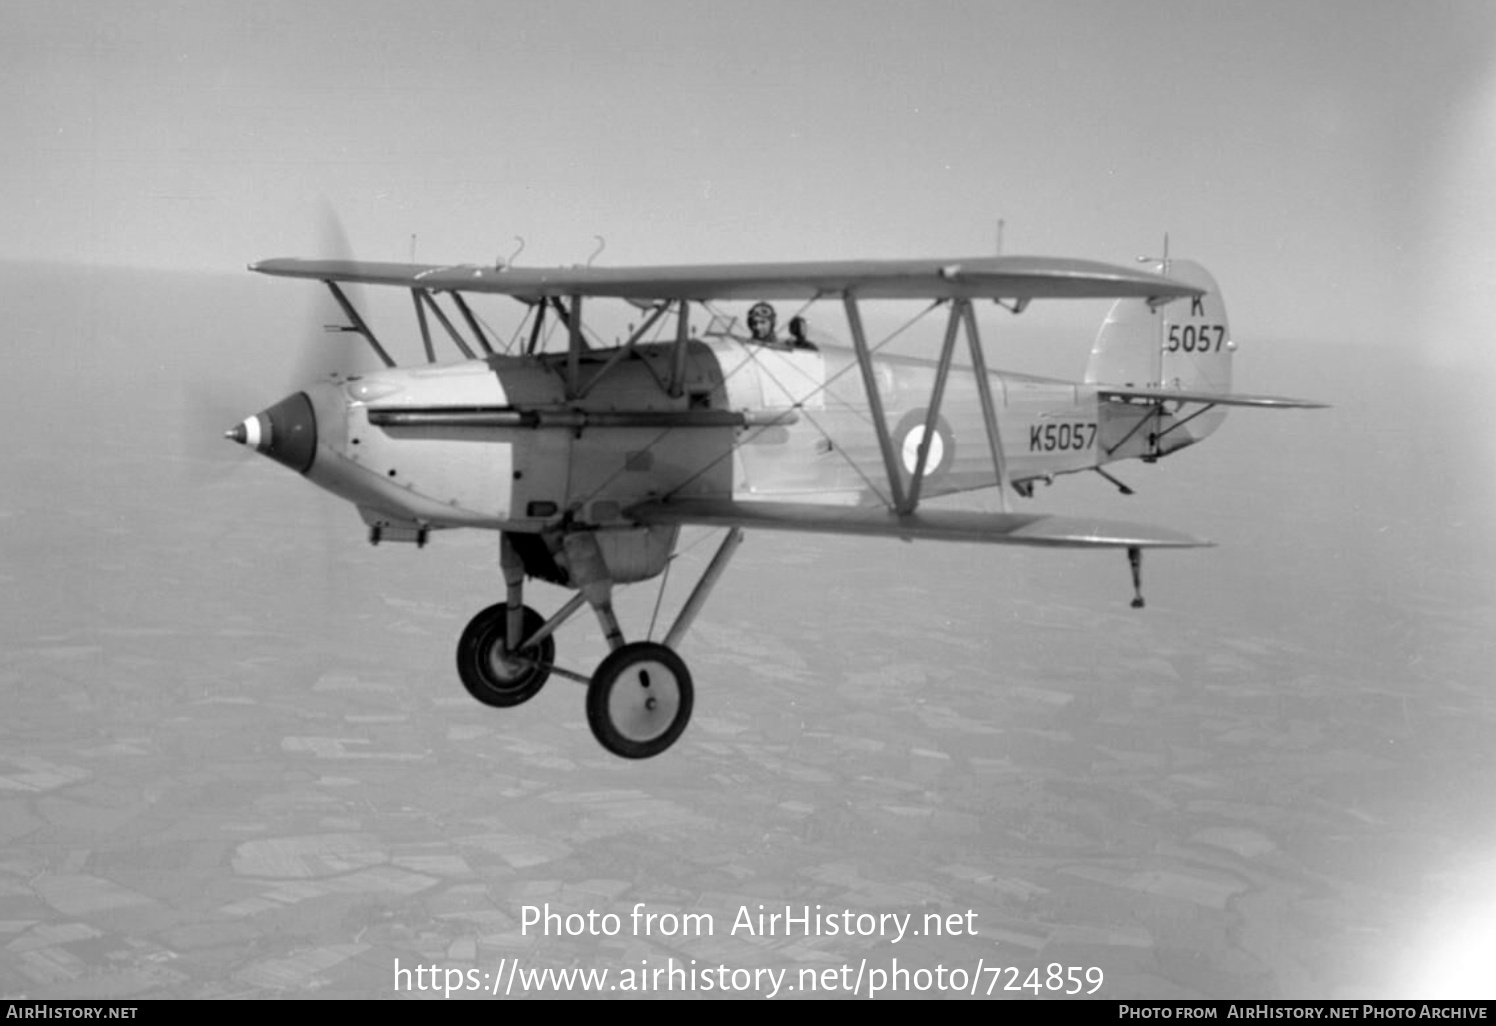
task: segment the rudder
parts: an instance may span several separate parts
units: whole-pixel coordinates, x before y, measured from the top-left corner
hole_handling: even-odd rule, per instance
[[[1084,380],[1088,384],[1170,389],[1221,394],[1231,393],[1232,355],[1236,349],[1218,284],[1203,266],[1189,259],[1155,263],[1150,270],[1204,290],[1200,296],[1182,298],[1153,309],[1142,298],[1115,301],[1098,333]],[[1210,433],[1224,420],[1225,408],[1217,407],[1191,420],[1188,433],[1197,441]]]

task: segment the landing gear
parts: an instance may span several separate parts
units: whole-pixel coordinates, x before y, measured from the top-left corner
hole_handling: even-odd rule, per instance
[[[660,643],[637,642],[619,647],[602,662],[591,678],[586,699],[587,718],[593,734],[606,750],[625,758],[640,759],[657,755],[670,747],[686,728],[693,707],[693,687],[690,674],[680,656]]]
[[[587,685],[586,712],[590,729],[603,748],[623,758],[644,759],[665,752],[681,735],[689,722],[694,702],[693,678],[676,650],[742,539],[741,528],[730,529],[661,643],[650,641],[627,643],[611,606],[613,581],[593,531],[576,531],[564,537],[562,547],[570,583],[577,593],[547,620],[521,602],[525,571],[518,553],[507,535],[501,537],[501,563],[508,588],[507,601],[485,609],[472,620],[458,644],[458,671],[469,693],[489,706],[515,706],[535,696],[552,673]],[[585,604],[593,608],[611,651],[590,678],[554,665],[554,633]]]
[[[510,707],[522,704],[540,691],[551,672],[555,649],[554,637],[547,636],[537,644],[520,649],[508,641],[509,606],[503,602],[481,611],[471,620],[461,637],[457,649],[457,669],[464,685],[471,695],[482,703],[497,707]],[[543,625],[543,619],[535,610],[521,606],[522,638],[529,638]]]

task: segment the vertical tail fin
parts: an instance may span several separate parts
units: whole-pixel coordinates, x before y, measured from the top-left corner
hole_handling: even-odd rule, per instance
[[[1199,264],[1185,259],[1156,264],[1152,270],[1203,289],[1201,296],[1176,300],[1154,310],[1142,299],[1117,300],[1098,332],[1085,377],[1089,384],[1185,390],[1221,394],[1230,394],[1232,358],[1235,347],[1219,287],[1209,272]],[[1190,421],[1187,430],[1196,442],[1214,431],[1225,418],[1225,408],[1216,407]]]

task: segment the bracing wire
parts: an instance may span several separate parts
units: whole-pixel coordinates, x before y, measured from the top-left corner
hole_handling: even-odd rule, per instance
[[[676,486],[666,497],[672,496],[714,468],[724,460],[734,455],[741,446],[747,444],[774,425],[770,424],[758,428],[742,441],[730,447]],[[869,356],[878,352],[913,325],[944,304],[946,300],[940,299],[933,302],[869,349]],[[804,415],[804,404],[823,392],[859,364],[854,360],[841,370],[830,376],[819,386],[804,397],[792,408]],[[867,481],[866,475],[853,463],[853,468]],[[734,372],[750,362],[746,359]],[[756,358],[750,350],[750,360]],[[817,423],[817,430],[825,434]],[[882,494],[875,489],[875,494]]]
[[[666,560],[659,585],[650,622],[646,635],[646,640],[652,641],[655,628],[665,592],[668,585],[668,581],[672,564],[675,558],[674,554]]]

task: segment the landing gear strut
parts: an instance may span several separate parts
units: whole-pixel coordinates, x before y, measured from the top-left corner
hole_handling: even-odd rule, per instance
[[[612,581],[594,533],[580,530],[566,536],[562,545],[570,579],[577,592],[549,621],[522,604],[524,567],[507,535],[501,537],[501,563],[507,584],[507,601],[484,610],[473,619],[458,644],[458,672],[471,695],[490,706],[515,706],[534,696],[552,673],[587,684],[586,710],[589,727],[600,745],[617,756],[633,759],[650,758],[668,749],[685,731],[695,702],[692,676],[676,650],[742,540],[741,528],[731,528],[662,642],[626,642],[611,605]],[[612,650],[589,678],[554,665],[554,632],[584,604],[592,606]]]

